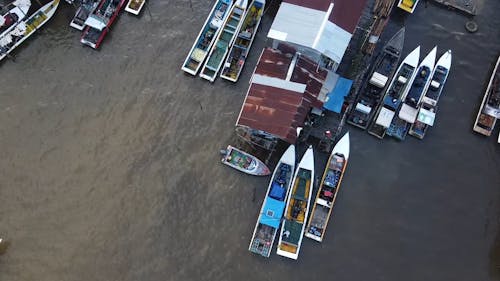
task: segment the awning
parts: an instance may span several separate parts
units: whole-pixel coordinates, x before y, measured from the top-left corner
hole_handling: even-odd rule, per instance
[[[282,216],[285,207],[285,203],[286,202],[273,199],[274,198],[267,197],[265,205],[263,209],[263,214],[261,215],[260,222],[263,224],[270,226],[274,228],[279,228]]]
[[[434,126],[433,125],[435,118],[435,113],[430,111],[423,108],[421,108],[418,114],[418,116],[417,120],[421,122],[430,126]]]
[[[340,113],[344,102],[344,98],[350,91],[353,81],[342,77],[341,76],[338,80],[336,85],[333,91],[329,93],[326,101],[324,105],[324,108],[331,111],[338,113]]]

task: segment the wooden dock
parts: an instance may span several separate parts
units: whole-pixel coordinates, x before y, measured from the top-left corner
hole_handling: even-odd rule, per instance
[[[466,13],[470,15],[475,16],[477,13],[477,0],[433,0],[438,3],[446,6],[451,9],[455,9]]]

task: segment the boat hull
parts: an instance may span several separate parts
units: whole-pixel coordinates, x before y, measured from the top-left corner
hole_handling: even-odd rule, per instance
[[[85,21],[88,17],[94,10],[97,6],[98,5],[98,1],[94,1],[93,3],[86,4],[82,4],[77,10],[74,17],[70,23],[70,26],[78,30],[83,30],[85,27]]]
[[[500,56],[499,56],[491,76],[477,115],[474,123],[473,130],[474,131],[483,135],[487,136],[491,135],[496,123],[498,116],[496,116],[495,112],[497,109],[500,115],[500,108],[498,108],[495,110],[486,110],[488,107],[488,102],[491,95],[499,95],[500,89],[494,89],[495,85],[500,85]],[[499,81],[495,83],[498,78]]]
[[[84,30],[80,42],[83,44],[91,47],[94,49],[98,49],[102,43],[102,42],[109,31],[112,24],[113,24],[124,5],[125,0],[119,0],[117,4],[105,27],[101,30],[87,25]],[[93,14],[97,15],[103,4],[105,4],[107,0],[102,0],[98,7],[96,9]]]
[[[129,0],[126,6],[125,7],[125,11],[126,11],[135,15],[139,15],[146,1],[147,0]]]
[[[251,155],[230,145],[228,145],[224,156],[221,160],[221,162],[227,165],[240,171],[251,175],[262,176],[266,176],[270,174],[270,170],[264,163],[254,156]]]

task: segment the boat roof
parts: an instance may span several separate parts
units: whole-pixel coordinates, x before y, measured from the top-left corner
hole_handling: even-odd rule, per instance
[[[289,220],[285,220],[284,226],[283,228],[285,232],[288,231],[291,233],[287,236],[283,236],[282,239],[284,242],[289,243],[294,245],[298,245],[302,235],[303,224],[295,221]]]
[[[336,153],[344,155],[345,159],[348,160],[350,151],[350,141],[349,132],[347,132],[337,143],[333,149],[332,151],[332,155]]]
[[[344,103],[344,99],[349,93],[352,87],[353,81],[347,78],[339,77],[335,86],[334,90],[329,93],[326,101],[324,105],[325,110],[326,109],[337,113],[341,113],[341,110]]]
[[[283,0],[269,32],[268,37],[274,39],[288,42],[311,48],[323,54],[339,64],[346,50],[366,2],[366,0]]]
[[[305,169],[309,170],[314,171],[314,154],[312,146],[309,146],[305,153],[301,159],[299,165],[298,164],[298,169],[302,168]]]
[[[263,208],[263,213],[261,214],[259,222],[261,223],[277,229],[279,226],[281,222],[282,215],[286,204],[284,201],[280,201],[272,198],[267,196],[265,204]]]
[[[99,30],[99,31],[103,30],[106,26],[107,25],[105,21],[100,17],[94,14],[92,14],[86,19],[85,24],[86,25]]]

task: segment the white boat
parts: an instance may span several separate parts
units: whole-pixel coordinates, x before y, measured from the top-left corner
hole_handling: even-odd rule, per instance
[[[478,113],[473,127],[474,131],[487,136],[491,135],[496,123],[497,119],[500,118],[500,56],[499,56],[490,79],[486,90]]]
[[[500,132],[498,138],[498,143],[500,143]]]
[[[147,0],[129,0],[124,10],[135,15],[139,15],[139,14],[143,7],[146,1]]]
[[[196,75],[205,60],[215,41],[219,33],[233,3],[233,0],[217,0],[212,9],[186,58],[181,69],[187,73],[192,75]]]
[[[4,13],[0,17],[0,38],[1,38],[15,27],[19,23],[26,17],[30,7],[31,7],[31,0],[17,0],[6,6],[5,8],[10,9]]]
[[[254,0],[250,5],[244,17],[243,23],[238,31],[238,35],[229,52],[229,54],[224,63],[220,76],[222,78],[233,82],[237,81],[241,73],[247,58],[261,21],[265,5],[265,0]]]
[[[418,65],[420,54],[420,45],[409,54],[406,57],[398,68],[394,76],[393,76],[384,96],[382,105],[377,112],[368,129],[369,133],[381,139],[384,137],[399,107],[408,87]]]
[[[302,158],[295,172],[290,193],[287,200],[287,204],[285,209],[284,220],[282,221],[281,228],[277,250],[277,254],[286,257],[296,260],[298,257],[306,224],[313,187],[314,177],[314,154],[312,146],[309,147]]]
[[[233,44],[235,39],[242,24],[247,6],[247,0],[236,0],[235,4],[231,7],[229,14],[224,23],[222,29],[217,38],[213,47],[209,53],[207,59],[200,72],[200,77],[201,77],[213,83],[228,53],[229,49]]]
[[[398,4],[397,6],[407,12],[412,13],[414,12],[419,1],[420,0],[399,0]]]
[[[98,5],[100,1],[92,0],[86,0],[82,2],[80,6],[77,10],[75,14],[75,15],[70,23],[70,26],[74,28],[79,30],[83,30],[85,26],[85,22],[87,19],[93,12]]]
[[[412,125],[410,129],[409,134],[418,138],[423,139],[429,126],[433,126],[435,120],[437,109],[437,105],[450,71],[452,59],[452,54],[451,50],[449,50],[441,56],[438,60],[432,74],[432,78],[429,86],[426,91],[424,96],[421,101],[416,121]]]
[[[59,4],[60,0],[53,0],[40,8],[27,18],[16,24],[14,28],[3,34],[0,38],[0,61],[4,58],[18,46],[23,42],[50,19],[54,14]]]
[[[319,189],[316,196],[308,224],[306,229],[305,236],[319,242],[322,242],[338,193],[348,161],[350,149],[349,133],[346,133],[335,146],[328,160],[321,182]]]
[[[424,59],[423,59],[414,75],[413,80],[409,89],[403,99],[404,101],[398,115],[401,119],[411,124],[413,124],[416,120],[420,103],[430,84],[434,73],[437,49],[435,46]]]
[[[249,246],[249,251],[261,255],[265,257],[269,257],[273,246],[273,244],[281,222],[291,184],[295,166],[295,149],[294,145],[290,145],[280,159],[272,175],[259,215]]]
[[[227,149],[222,151],[223,157],[220,161],[224,164],[234,168],[242,172],[253,175],[262,176],[266,176],[271,173],[268,167],[261,161],[256,157],[248,153],[234,147],[230,145],[228,145]]]

